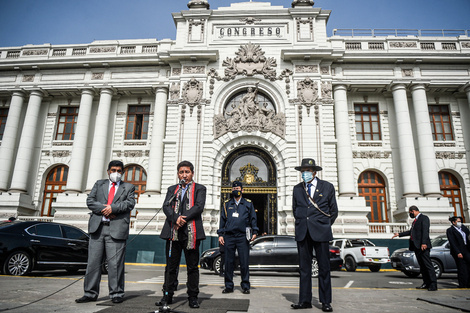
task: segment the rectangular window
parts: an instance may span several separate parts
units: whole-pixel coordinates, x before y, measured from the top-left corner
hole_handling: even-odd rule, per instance
[[[354,104],[355,113],[356,135],[356,139],[361,141],[368,140],[381,140],[380,123],[379,119],[379,115],[378,104]]]
[[[79,109],[78,107],[61,107],[59,113],[59,117],[57,127],[56,136],[55,140],[73,140],[74,138],[75,130],[78,117],[78,113]]]
[[[150,106],[148,105],[144,105],[142,106],[129,106],[128,114],[127,119],[126,132],[125,139],[129,140],[133,139],[136,140],[140,140],[147,139],[148,135],[149,118]]]
[[[1,108],[0,111],[0,140],[2,140],[5,129],[9,109],[7,108]]]
[[[454,140],[449,109],[448,105],[429,105],[429,112],[433,138],[435,141],[439,141]]]

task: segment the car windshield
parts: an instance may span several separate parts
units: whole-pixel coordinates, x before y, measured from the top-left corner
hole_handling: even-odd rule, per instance
[[[431,240],[431,245],[434,247],[441,246],[447,242],[447,237],[445,236],[439,236]]]
[[[358,239],[356,240],[350,240],[350,247],[356,247],[371,246],[375,246],[372,243],[367,240],[362,240]]]

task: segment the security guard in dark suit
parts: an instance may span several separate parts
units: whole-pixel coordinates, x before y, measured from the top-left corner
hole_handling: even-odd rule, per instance
[[[249,199],[242,198],[243,186],[240,181],[234,181],[232,185],[232,198],[226,201],[221,211],[220,220],[220,226],[218,231],[219,237],[219,243],[225,247],[225,287],[222,293],[232,293],[234,288],[233,279],[235,252],[237,249],[240,262],[241,276],[241,287],[244,294],[250,294],[249,269],[249,242],[256,238],[258,231],[256,215],[253,204]]]

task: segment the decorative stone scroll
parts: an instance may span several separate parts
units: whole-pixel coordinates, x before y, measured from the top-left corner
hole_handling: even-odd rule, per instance
[[[48,49],[32,49],[30,50],[24,50],[23,52],[23,56],[32,56],[43,55],[47,55],[48,53]]]
[[[417,48],[417,43],[415,42],[390,42],[389,44],[390,48]]]
[[[296,65],[295,68],[295,72],[298,73],[317,73],[319,72],[318,67],[317,65]]]
[[[186,74],[204,74],[205,70],[205,67],[203,66],[184,66],[183,69],[183,73]]]
[[[436,159],[463,159],[465,155],[465,152],[461,152],[443,151],[439,151],[435,153],[436,157]]]
[[[91,47],[89,51],[91,53],[112,53],[116,52],[116,47]]]
[[[415,76],[413,74],[413,70],[411,69],[402,69],[402,76],[405,77],[411,77]]]
[[[229,132],[237,132],[241,130],[249,132],[257,131],[266,132],[271,132],[283,138],[285,137],[285,131],[286,119],[284,113],[277,113],[272,109],[268,108],[266,103],[262,108],[257,101],[258,83],[254,89],[251,87],[248,88],[248,92],[243,96],[238,106],[232,107],[232,110],[223,114],[214,115],[214,137],[217,138]]]
[[[391,157],[391,152],[370,151],[354,151],[353,154],[353,158],[372,159],[387,159]]]
[[[103,80],[104,78],[104,72],[95,72],[97,73],[92,73],[92,78],[90,79],[95,80]]]
[[[238,21],[243,22],[246,24],[254,24],[255,22],[259,22],[263,20],[252,17],[245,17],[247,18],[243,18]]]
[[[461,47],[464,48],[470,48],[470,42],[461,42]]]
[[[34,81],[35,75],[24,75],[23,78],[23,80],[21,81],[26,82],[32,82]]]

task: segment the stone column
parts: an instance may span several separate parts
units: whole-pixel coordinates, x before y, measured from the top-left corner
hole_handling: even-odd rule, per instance
[[[0,191],[7,191],[9,186],[11,176],[14,163],[14,158],[22,110],[25,96],[23,92],[14,92],[11,99],[9,110],[2,141],[1,140],[0,153],[0,170]]]
[[[93,138],[93,142],[90,160],[86,187],[86,191],[91,191],[95,182],[98,180],[103,178],[103,174],[106,164],[106,153],[107,147],[109,146],[108,141],[113,139],[108,137],[109,117],[113,92],[111,89],[102,89],[100,93],[100,99],[95,124],[95,129]]]
[[[353,158],[352,146],[348,113],[347,94],[347,87],[344,85],[336,85],[334,88],[334,98],[335,122],[337,145],[338,182],[339,188],[339,196],[355,196],[356,194],[354,175]]]
[[[410,115],[407,99],[406,89],[404,84],[397,84],[392,86],[392,90],[395,114],[397,125],[396,125],[398,137],[399,154],[403,181],[403,195],[407,197],[420,196],[418,173],[416,161],[416,157],[413,138]]]
[[[94,91],[89,89],[82,90],[82,92],[76,128],[74,137],[71,157],[66,188],[67,191],[82,193],[82,187],[85,165],[87,146],[87,141],[89,134],[89,130]]]
[[[34,153],[34,149],[36,142],[37,127],[42,99],[43,97],[43,93],[39,91],[32,91],[29,100],[18,149],[10,190],[12,192],[26,193],[29,179],[31,179],[30,170],[33,162],[32,158]]]
[[[167,108],[168,89],[165,87],[158,87],[156,90],[155,106],[153,119],[152,134],[149,155],[149,164],[147,176],[146,194],[156,194],[161,193],[161,188],[163,164],[163,153],[164,147],[163,140],[165,135]]]
[[[419,164],[422,176],[423,186],[423,192],[424,196],[440,196],[440,188],[436,163],[435,152],[433,142],[432,132],[430,123],[428,106],[424,84],[415,84],[411,88],[413,103],[413,107],[416,123],[419,157]]]

